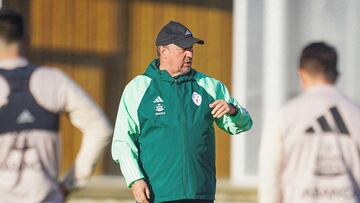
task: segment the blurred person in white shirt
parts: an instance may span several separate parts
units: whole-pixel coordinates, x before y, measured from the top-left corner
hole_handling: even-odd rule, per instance
[[[87,183],[97,161],[103,152],[105,147],[110,141],[112,129],[104,113],[94,102],[77,84],[58,69],[33,65],[19,54],[24,32],[23,18],[20,14],[10,9],[2,8],[0,12],[0,203],[17,203],[21,202],[32,203],[60,203],[64,202],[64,196],[73,190],[83,186]],[[74,164],[63,180],[59,181],[59,151],[60,147],[58,131],[60,113],[67,113],[73,125],[80,129],[83,135],[82,143]]]
[[[323,42],[314,42],[304,48],[301,55],[298,73],[304,92],[290,101],[270,117],[266,123],[261,142],[259,168],[259,203],[359,203],[360,159],[360,107],[336,89],[335,84],[338,77],[337,62],[337,54],[335,48]]]

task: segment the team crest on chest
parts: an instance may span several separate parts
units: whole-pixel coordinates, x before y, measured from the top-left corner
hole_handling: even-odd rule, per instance
[[[200,106],[200,105],[202,101],[202,96],[197,93],[198,92],[193,92],[192,97],[193,102],[198,106]]]

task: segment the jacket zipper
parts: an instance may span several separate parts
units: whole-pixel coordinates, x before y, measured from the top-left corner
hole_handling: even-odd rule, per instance
[[[178,104],[180,109],[179,114],[181,124],[183,140],[183,178],[184,192],[187,197],[187,176],[187,161],[186,163],[187,158],[186,143],[187,145],[186,132],[187,128],[186,127],[184,117],[181,112],[185,112],[184,105],[181,105],[184,103],[180,102],[183,100],[181,93],[180,81],[179,83],[179,81],[175,79],[174,81],[175,81],[177,91],[178,99]]]

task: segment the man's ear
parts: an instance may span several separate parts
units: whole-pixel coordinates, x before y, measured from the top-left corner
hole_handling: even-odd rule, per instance
[[[159,51],[160,55],[166,58],[168,53],[168,49],[164,46],[159,46]]]
[[[298,74],[300,81],[301,84],[303,88],[307,88],[307,85],[308,87],[310,80],[311,82],[311,76],[307,70],[303,68],[300,67],[298,70]]]
[[[300,80],[303,80],[304,78],[305,70],[301,68],[298,68],[298,72],[297,73]]]

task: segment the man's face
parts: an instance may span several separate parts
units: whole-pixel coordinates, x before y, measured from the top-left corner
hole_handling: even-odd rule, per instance
[[[167,56],[168,64],[170,64],[169,70],[172,74],[178,75],[182,75],[187,73],[190,71],[192,64],[193,51],[193,47],[192,46],[187,48],[182,48],[174,44],[171,44],[167,46],[168,51]]]

